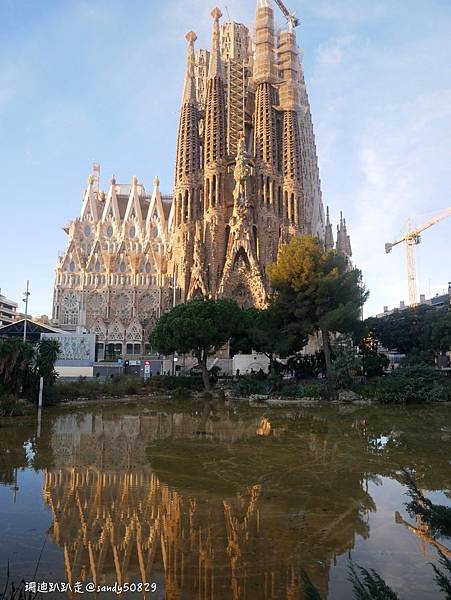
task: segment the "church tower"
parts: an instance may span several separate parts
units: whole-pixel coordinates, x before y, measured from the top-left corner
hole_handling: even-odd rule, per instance
[[[185,36],[188,43],[186,69],[177,143],[176,162],[173,201],[171,214],[173,233],[171,275],[179,291],[179,301],[185,299],[190,281],[190,273],[193,266],[194,242],[197,229],[195,224],[203,215],[201,153],[201,147],[199,129],[199,111],[196,92],[194,67],[195,63],[194,43],[198,37],[191,31]]]
[[[294,30],[282,31],[279,36],[278,55],[279,70],[281,74],[280,95],[280,109],[282,113],[283,133],[282,132],[283,197],[284,217],[288,223],[290,234],[306,233],[310,230],[306,220],[306,215],[302,182],[302,166],[299,112],[300,108],[298,84],[299,68],[296,40]]]
[[[220,21],[222,14],[218,7],[212,10],[212,41],[210,50],[195,49],[196,34],[191,31],[186,35],[187,47],[186,65],[178,131],[173,196],[161,194],[159,179],[155,177],[153,191],[148,191],[136,176],[127,183],[119,183],[113,176],[108,190],[100,190],[97,166],[83,195],[80,217],[65,227],[68,238],[67,248],[57,261],[53,317],[55,324],[69,330],[88,331],[97,334],[99,357],[133,356],[145,349],[149,334],[161,314],[173,305],[197,297],[232,297],[242,306],[265,307],[271,290],[265,268],[277,259],[278,251],[293,235],[310,234],[319,238],[328,250],[335,247],[329,214],[325,218],[312,119],[299,50],[292,25],[276,34],[272,0],[257,0],[255,37],[242,23]],[[335,248],[350,258],[351,246],[345,220],[341,218],[337,233]]]
[[[216,292],[221,275],[225,256],[226,235],[225,235],[227,207],[226,186],[227,163],[226,148],[227,136],[224,73],[220,52],[220,31],[219,20],[222,14],[218,7],[212,10],[213,24],[212,44],[206,90],[203,145],[204,151],[204,216],[203,239],[205,246],[205,268],[208,290],[213,296]]]

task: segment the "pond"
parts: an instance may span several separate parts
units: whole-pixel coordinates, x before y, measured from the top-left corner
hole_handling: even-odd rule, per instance
[[[420,521],[411,518],[404,507],[408,499],[403,469],[411,470],[420,489],[434,502],[451,506],[451,406],[380,407],[328,406],[300,409],[264,409],[230,403],[209,404],[185,401],[96,404],[45,410],[39,423],[34,416],[0,420],[0,594],[8,571],[14,581],[47,582],[51,591],[44,598],[82,597],[75,591],[85,591],[83,598],[95,597],[85,585],[108,586],[130,584],[130,589],[121,597],[212,600],[304,599],[303,574],[307,574],[325,600],[351,600],[352,586],[348,579],[350,562],[376,570],[404,600],[426,600],[440,598],[431,563],[438,564],[437,546],[450,549],[450,539],[428,537]],[[116,598],[114,591],[102,591],[97,598]],[[61,591],[63,582],[71,584],[72,591]],[[140,591],[144,581],[147,593]]]

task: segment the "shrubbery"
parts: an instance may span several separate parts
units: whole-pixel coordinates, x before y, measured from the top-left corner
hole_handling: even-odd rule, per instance
[[[139,394],[144,395],[154,392],[175,392],[180,395],[187,395],[192,391],[203,390],[203,385],[201,377],[186,377],[154,376],[145,381],[137,378],[124,376],[115,376],[106,380],[88,380],[81,378],[76,381],[59,382],[52,387],[48,399],[48,403],[56,403],[66,400],[75,400],[81,398],[94,399],[109,396],[117,398]]]
[[[154,376],[146,381],[146,387],[151,390],[171,391],[178,390],[190,390],[197,391],[203,389],[203,382],[201,376]]]
[[[321,390],[322,386],[318,383],[311,383],[309,384],[285,384],[277,393],[282,396],[290,396],[302,398],[321,398]]]
[[[238,395],[242,395],[247,396],[255,394],[259,394],[264,395],[270,394],[273,390],[273,383],[268,378],[257,375],[245,375],[239,377],[237,384],[237,389]]]
[[[0,417],[19,416],[23,414],[23,410],[21,405],[17,399],[13,394],[3,395],[5,396],[0,397]]]
[[[446,401],[451,400],[451,383],[444,374],[432,367],[425,364],[421,365],[407,365],[399,368],[389,375],[373,381],[361,386],[357,386],[354,390],[362,395],[373,398],[386,403],[407,403],[441,401]]]
[[[76,381],[59,382],[51,388],[51,392],[48,398],[48,403],[57,403],[64,400],[74,400],[81,398],[95,399],[104,396],[108,396],[119,397],[137,394],[143,386],[143,383],[130,377],[125,377],[115,376],[106,380],[87,380],[83,377]]]

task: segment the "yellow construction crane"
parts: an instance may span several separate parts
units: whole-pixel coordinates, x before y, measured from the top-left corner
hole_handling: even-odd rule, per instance
[[[414,306],[417,302],[416,262],[415,257],[414,246],[419,244],[421,240],[420,234],[427,229],[439,222],[451,216],[451,207],[448,207],[419,227],[412,229],[410,218],[407,224],[407,234],[400,239],[392,243],[385,243],[385,252],[389,253],[393,247],[405,241],[406,243],[407,257],[408,291],[409,305]]]
[[[296,16],[294,12],[290,12],[282,0],[274,0],[287,20],[288,24],[290,30],[292,30],[300,24],[299,20]]]

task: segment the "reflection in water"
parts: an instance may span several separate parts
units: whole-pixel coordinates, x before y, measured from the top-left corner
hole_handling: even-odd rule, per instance
[[[50,539],[63,551],[67,582],[94,580],[94,584],[156,581],[167,600],[195,598],[199,600],[303,598],[301,570],[305,570],[326,599],[329,592],[330,571],[340,556],[350,554],[359,538],[367,541],[370,535],[369,516],[377,508],[368,490],[380,481],[379,476],[398,478],[401,465],[414,469],[424,489],[446,489],[446,447],[448,432],[436,436],[434,452],[420,432],[443,422],[443,414],[426,419],[412,432],[408,413],[362,412],[340,414],[336,411],[274,412],[263,415],[254,409],[227,410],[208,406],[200,413],[151,413],[137,407],[110,408],[98,414],[80,410],[75,413],[58,413],[43,420],[39,438],[25,426],[18,430],[2,428],[0,475],[2,483],[14,484],[14,469],[30,466],[44,471],[43,497],[51,512]],[[334,598],[350,598],[349,584],[342,583],[342,594]]]

